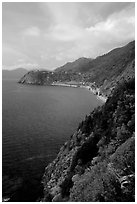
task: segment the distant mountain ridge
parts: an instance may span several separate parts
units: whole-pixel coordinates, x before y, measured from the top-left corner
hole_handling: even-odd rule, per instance
[[[85,66],[89,66],[87,65],[94,59],[82,57],[72,62],[69,62],[64,65],[60,67],[55,69],[55,72],[64,71],[65,71],[80,72]]]
[[[29,72],[19,80],[19,83],[31,84],[46,85],[50,85],[57,82],[66,83],[73,81],[77,82],[79,84],[84,83],[88,85],[89,85],[94,82],[96,85],[96,87],[100,87],[102,92],[103,92],[107,95],[109,95],[111,91],[111,88],[115,87],[118,82],[124,78],[133,77],[135,74],[135,41],[133,41],[122,47],[118,48],[117,48],[109,52],[108,53],[98,57],[96,59],[86,58],[80,58],[76,60],[73,62],[69,62],[62,66],[56,69],[52,72],[44,71],[33,71]]]
[[[56,69],[55,71],[67,71],[80,72],[90,74],[92,74],[91,79],[93,81],[97,81],[101,84],[104,79],[110,79],[110,77],[117,76],[122,73],[127,65],[133,61],[135,57],[135,41],[133,41],[122,47],[112,50],[106,54],[103,55],[98,57],[95,59],[85,58],[81,58],[73,62],[68,64],[68,63],[61,67]],[[84,59],[85,60],[80,60],[80,59]]]
[[[2,79],[13,79],[17,80],[21,77],[23,77],[21,76],[25,74],[29,71],[23,68],[16,68],[18,69],[10,70],[2,70]]]

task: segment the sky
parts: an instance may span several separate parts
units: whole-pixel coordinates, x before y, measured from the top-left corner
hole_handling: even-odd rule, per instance
[[[124,45],[135,39],[135,3],[124,2],[96,3],[90,2],[86,3],[82,2],[60,3],[34,2],[3,2],[2,5],[2,68],[11,70],[19,67],[23,67],[29,70],[33,68],[46,69],[52,70],[70,61],[73,61],[81,57],[95,58],[98,56],[106,53],[113,49]]]

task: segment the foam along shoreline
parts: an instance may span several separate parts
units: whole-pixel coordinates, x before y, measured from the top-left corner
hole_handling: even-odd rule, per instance
[[[89,86],[82,86],[82,88],[86,88],[87,89],[95,95],[98,97],[96,98],[104,102],[108,101],[107,100],[107,97],[106,97],[102,95],[100,95],[98,94],[99,90],[100,89],[93,89]],[[96,95],[96,93],[97,93],[97,94]]]
[[[98,96],[97,94],[97,97],[98,99],[104,101],[102,102],[106,102],[107,101],[107,97],[101,96],[102,95]]]
[[[95,95],[97,96],[97,100],[98,99],[105,103],[107,99],[108,98],[102,95],[96,94],[97,92],[98,94],[99,89],[95,89],[97,90],[91,88],[90,86],[86,86],[80,85],[81,86],[77,85],[64,83],[56,83],[54,82],[50,85],[55,86],[59,86],[68,87],[79,88],[77,87],[82,88],[86,88],[87,89]]]
[[[2,202],[9,202],[10,200],[10,198],[8,197],[6,198],[2,198]]]
[[[77,88],[79,86],[71,84],[59,83],[53,83],[50,85],[54,86],[58,86],[69,87]]]

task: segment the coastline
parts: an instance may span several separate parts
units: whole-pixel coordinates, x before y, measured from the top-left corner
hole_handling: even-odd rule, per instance
[[[117,134],[115,134],[114,140],[113,144],[115,148],[111,153],[108,161],[108,155],[104,156],[106,152],[106,130],[110,129],[107,135],[109,139],[107,150],[110,154],[110,145],[112,145],[112,140],[110,132],[115,129],[117,131],[117,127],[114,122],[116,117],[111,117],[116,113],[117,118],[122,115],[122,118],[125,118],[125,112],[122,112],[122,108],[119,114],[119,108],[115,102],[115,99],[121,102],[124,97],[124,102],[127,98],[128,92],[134,98],[133,88],[129,91],[128,87],[125,92],[125,87],[119,87],[118,95],[114,95],[110,96],[112,100],[107,103],[102,107],[94,111],[87,116],[85,118],[79,125],[77,129],[67,142],[61,147],[59,152],[55,160],[46,167],[42,182],[44,187],[44,193],[45,197],[42,198],[41,202],[94,202],[98,201],[99,198],[102,203],[102,198],[98,197],[98,195],[105,196],[103,201],[108,202],[108,199],[115,198],[115,191],[111,191],[111,188],[115,189],[115,184],[118,191],[118,196],[120,190],[121,196],[125,196],[124,193],[129,191],[131,195],[130,199],[134,200],[134,188],[131,193],[130,189],[133,188],[135,175],[133,170],[131,175],[131,169],[134,169],[134,164],[130,165],[131,155],[134,160],[134,131],[129,133],[130,137],[124,137],[124,139],[120,144],[119,142]],[[127,152],[126,162],[122,159],[123,157],[123,152]],[[101,191],[98,187],[98,181],[101,182]],[[126,168],[126,172],[124,167],[128,165],[126,164],[130,164],[129,169]],[[92,192],[92,185],[95,189],[94,195]],[[131,110],[132,109],[134,102],[132,99]],[[110,192],[109,193],[106,199],[106,191]],[[108,124],[108,129],[105,125],[107,120]],[[124,104],[121,103],[121,107],[124,108]],[[124,187],[124,183],[130,184]],[[89,87],[82,87],[89,90]],[[99,149],[97,144],[101,144]],[[83,199],[83,189],[85,193]],[[112,111],[108,114],[110,110],[110,106]],[[116,171],[119,173],[117,177]],[[108,189],[108,185],[112,187]],[[129,110],[128,107],[126,107],[126,110]],[[118,197],[119,201],[122,199]],[[130,116],[128,120],[130,122]],[[121,122],[121,128],[123,125]],[[97,188],[97,194],[95,193]],[[119,121],[117,123],[119,126]],[[111,195],[114,197],[109,197]]]
[[[70,87],[77,88],[78,86],[73,84],[69,84],[61,83],[52,83],[51,86],[57,86]]]
[[[107,100],[107,97],[103,96],[104,95],[100,95],[96,92],[98,92],[98,90],[93,89],[89,86],[84,86],[80,88],[86,88],[87,89],[95,95],[98,97],[96,98],[104,102],[104,104]],[[97,94],[96,95],[96,93],[97,93]]]
[[[88,90],[94,94],[95,95],[96,95],[98,100],[100,100],[105,103],[107,101],[107,97],[103,96],[105,95],[100,95],[98,94],[99,90],[100,89],[92,89],[91,86],[78,85],[74,84],[62,83],[52,83],[51,86],[60,86],[67,87],[80,88],[84,88]]]

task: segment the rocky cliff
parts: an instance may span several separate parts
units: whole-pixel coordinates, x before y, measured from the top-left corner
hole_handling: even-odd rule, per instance
[[[115,89],[105,104],[101,107],[99,107],[89,114],[79,125],[78,129],[61,148],[55,160],[45,168],[45,173],[42,181],[44,188],[44,196],[40,201],[62,201],[97,202],[133,202],[135,199],[134,185],[135,177],[135,133],[135,78],[131,78],[122,81]]]

